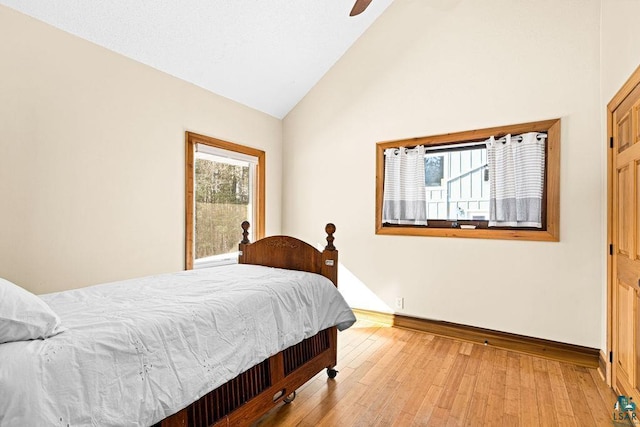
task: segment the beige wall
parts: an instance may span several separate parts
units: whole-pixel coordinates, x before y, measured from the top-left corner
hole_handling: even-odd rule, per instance
[[[189,130],[265,150],[267,162],[267,234],[280,233],[282,123],[277,119],[238,104],[0,6],[0,275],[38,294],[107,281],[183,269],[184,252],[184,131]]]
[[[638,17],[640,17],[640,0],[602,0],[602,13],[601,23],[602,27],[601,46],[601,68],[602,94],[604,104],[608,103],[615,94],[640,64],[640,31],[638,31]]]
[[[536,2],[449,0],[417,1],[397,0],[284,120],[283,232],[320,242],[324,223],[331,220],[337,225],[336,242],[343,266],[340,285],[353,307],[393,309],[395,297],[405,297],[405,314],[460,323],[593,347],[601,347],[603,258],[605,258],[602,171],[604,151],[601,138],[600,67],[600,1],[542,0]],[[377,236],[374,232],[375,142],[548,119],[562,118],[561,175],[561,242],[552,243],[420,237]]]
[[[638,31],[638,17],[640,17],[640,0],[601,0],[601,102],[602,138],[606,141],[607,131],[606,106],[630,76],[640,65],[640,31]],[[606,326],[607,319],[606,315],[607,289],[604,285],[602,289],[603,312],[602,323]],[[606,157],[602,163],[603,186],[607,184],[607,172]],[[603,215],[606,215],[607,201],[603,198],[602,205]],[[606,343],[606,328],[603,327],[602,342]],[[603,267],[604,274],[602,282],[606,283],[606,263]],[[606,187],[603,187],[603,193],[606,193]],[[601,348],[606,348],[604,344]]]

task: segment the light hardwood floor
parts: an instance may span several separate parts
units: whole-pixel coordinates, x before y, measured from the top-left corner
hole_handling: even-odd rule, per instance
[[[290,404],[277,406],[255,424],[260,427],[275,426],[455,426],[459,425],[480,426],[612,426],[613,407],[616,397],[595,370],[484,346],[402,329],[383,327],[359,320],[352,328],[338,334],[338,375],[335,380],[328,380],[325,372],[321,373],[298,390],[296,399]]]

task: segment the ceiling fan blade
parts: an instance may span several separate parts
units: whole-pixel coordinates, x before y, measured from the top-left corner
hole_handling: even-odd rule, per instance
[[[350,16],[355,16],[361,13],[368,7],[372,0],[356,0],[356,1],[350,13]]]

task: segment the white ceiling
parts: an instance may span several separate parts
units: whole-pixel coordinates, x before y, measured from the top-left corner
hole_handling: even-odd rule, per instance
[[[0,3],[73,34],[218,94],[282,119],[305,95],[388,6],[394,0],[373,0],[365,12],[355,17],[348,16],[355,0],[191,0],[187,1],[117,0],[104,1],[64,0],[0,0]]]

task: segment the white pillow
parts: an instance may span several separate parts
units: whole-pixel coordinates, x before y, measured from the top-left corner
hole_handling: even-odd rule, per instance
[[[65,330],[62,326],[60,319],[41,298],[14,284],[0,277],[0,344],[8,342],[48,338]]]

